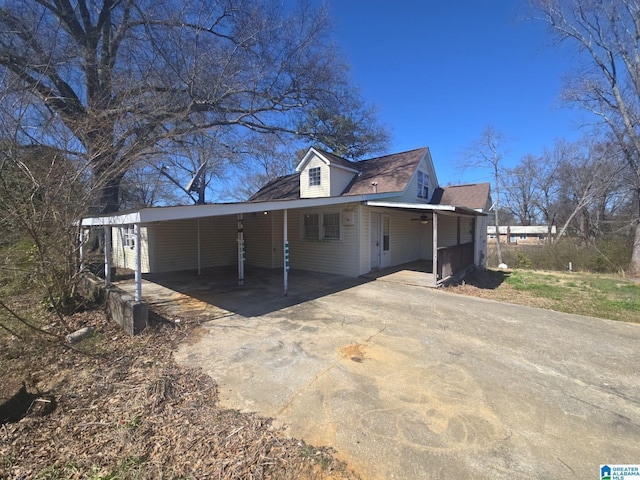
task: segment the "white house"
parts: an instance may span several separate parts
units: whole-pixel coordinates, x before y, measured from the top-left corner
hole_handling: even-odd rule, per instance
[[[545,225],[525,226],[515,226],[499,226],[500,242],[515,245],[541,245],[547,243],[548,240],[556,236],[556,225],[550,227]],[[493,224],[486,227],[489,243],[496,243],[497,236],[496,233],[496,228]]]
[[[138,281],[142,273],[193,270],[214,266],[237,265],[240,283],[244,277],[244,265],[283,269],[285,292],[289,268],[357,277],[375,270],[419,260],[432,262],[433,286],[469,268],[485,266],[487,233],[486,213],[491,203],[489,183],[446,187],[439,186],[429,150],[425,148],[353,162],[312,147],[297,166],[295,173],[275,180],[266,185],[246,202],[236,203],[148,208],[105,216],[84,218],[81,224],[87,227],[97,225],[111,226],[106,237],[106,264],[135,269]]]

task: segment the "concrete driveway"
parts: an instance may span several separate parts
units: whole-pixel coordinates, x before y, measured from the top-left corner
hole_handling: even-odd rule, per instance
[[[640,463],[640,325],[576,316],[482,300],[419,287],[383,281],[372,281],[257,316],[231,315],[207,322],[199,342],[182,345],[175,355],[181,364],[201,367],[219,383],[221,406],[274,417],[291,435],[313,444],[335,447],[337,454],[366,479],[598,479],[599,464]]]

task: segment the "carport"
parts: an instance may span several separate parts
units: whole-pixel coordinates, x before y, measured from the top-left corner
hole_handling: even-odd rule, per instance
[[[89,229],[93,227],[104,227],[104,265],[105,285],[110,286],[113,280],[112,275],[113,260],[112,235],[111,227],[127,227],[130,232],[124,240],[133,252],[133,267],[135,279],[135,301],[142,301],[142,231],[144,227],[188,220],[196,222],[195,238],[197,258],[197,271],[201,274],[201,253],[206,239],[201,236],[201,223],[207,219],[233,217],[235,225],[233,233],[236,245],[238,283],[242,285],[245,279],[245,220],[248,215],[268,215],[278,212],[282,214],[282,254],[283,289],[285,297],[289,291],[290,250],[288,234],[288,219],[289,211],[322,206],[336,206],[352,203],[369,201],[369,195],[260,202],[161,207],[147,208],[110,215],[83,218],[81,222],[80,245],[81,269],[85,261],[85,245],[89,237]]]
[[[474,209],[458,206],[393,202],[377,193],[374,198],[368,195],[279,200],[272,201],[148,208],[105,216],[83,218],[80,242],[82,263],[88,228],[104,226],[104,261],[105,283],[108,287],[113,281],[113,254],[119,255],[117,266],[131,268],[135,278],[135,302],[142,300],[142,274],[194,270],[200,275],[204,267],[237,265],[237,283],[242,286],[246,278],[246,265],[282,269],[282,291],[287,297],[289,289],[289,274],[293,252],[297,269],[357,277],[388,266],[396,266],[419,260],[431,260],[431,286],[436,286],[476,265],[482,265],[485,237],[477,225],[484,214]],[[382,212],[379,216],[390,219],[396,230],[392,234],[391,244],[392,262],[374,267],[372,257],[375,229],[368,219],[376,212]],[[336,212],[340,233],[337,240],[307,240],[304,220],[308,213],[322,219],[326,212]],[[247,239],[251,242],[251,250],[247,253]]]

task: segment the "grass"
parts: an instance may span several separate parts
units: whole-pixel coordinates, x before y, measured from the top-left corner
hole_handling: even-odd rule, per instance
[[[580,272],[544,272],[528,270],[515,270],[505,277],[504,285],[497,288],[510,288],[526,296],[544,298],[549,304],[549,308],[563,312],[631,322],[640,322],[640,285],[615,275],[596,274]]]

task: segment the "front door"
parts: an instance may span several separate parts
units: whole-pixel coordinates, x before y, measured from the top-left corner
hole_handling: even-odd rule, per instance
[[[371,213],[371,270],[390,266],[390,219],[389,215],[376,213]]]

